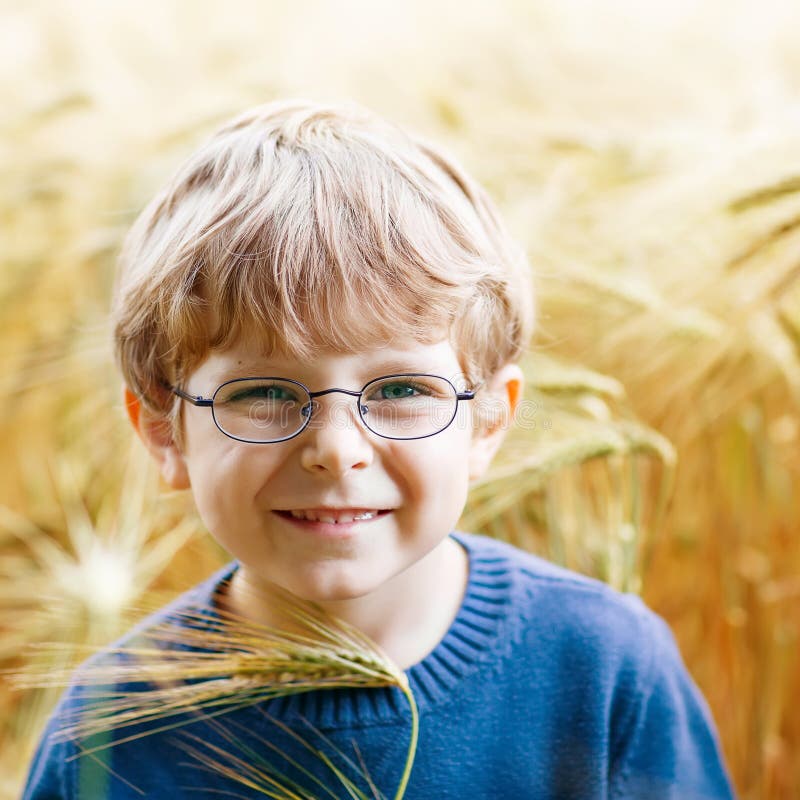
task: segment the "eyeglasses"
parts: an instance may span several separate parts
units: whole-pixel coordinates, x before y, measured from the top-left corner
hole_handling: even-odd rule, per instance
[[[311,422],[318,405],[314,398],[333,393],[342,393],[356,398],[359,417],[367,429],[384,438],[403,440],[426,438],[445,430],[455,418],[459,400],[474,400],[477,389],[461,392],[447,379],[437,375],[408,373],[388,375],[371,380],[359,391],[333,388],[312,392],[300,382],[277,377],[261,377],[234,379],[222,383],[210,398],[190,395],[178,387],[166,385],[174,394],[195,406],[210,407],[215,424],[222,433],[235,440],[251,443],[277,443],[297,437]]]

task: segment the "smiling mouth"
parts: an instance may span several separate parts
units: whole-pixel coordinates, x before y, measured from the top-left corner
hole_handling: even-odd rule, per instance
[[[392,509],[347,508],[349,509],[308,509],[274,510],[278,515],[292,519],[333,524],[343,524],[358,521],[368,521],[384,515],[390,513]]]

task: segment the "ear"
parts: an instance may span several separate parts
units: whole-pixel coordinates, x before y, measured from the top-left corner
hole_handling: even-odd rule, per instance
[[[483,392],[479,395],[482,406],[477,410],[475,427],[469,455],[469,479],[475,480],[483,476],[505,437],[523,394],[524,375],[518,364],[507,364],[499,369],[488,382]]]
[[[142,441],[158,465],[161,474],[166,483],[173,489],[188,489],[190,485],[188,470],[183,454],[174,439],[171,422],[164,417],[156,414],[142,405],[140,400],[127,386],[124,391],[124,404],[131,423]]]

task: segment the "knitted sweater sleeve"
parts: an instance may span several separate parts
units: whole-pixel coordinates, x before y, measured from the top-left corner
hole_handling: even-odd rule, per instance
[[[21,800],[93,800],[103,798],[138,798],[142,796],[131,789],[129,794],[126,782],[117,782],[112,786],[114,774],[109,765],[110,751],[106,746],[111,743],[112,731],[98,733],[77,743],[75,739],[66,737],[63,731],[83,715],[87,701],[85,687],[73,682],[64,691],[50,718],[40,739],[29,768]],[[99,691],[101,687],[94,685],[91,691]],[[118,684],[119,689],[124,689],[125,684]]]
[[[65,698],[51,717],[40,740],[29,769],[21,800],[74,800],[67,773],[70,768],[74,747],[69,741],[54,741],[53,736],[60,724],[60,710],[65,704]]]
[[[703,697],[686,670],[670,629],[661,618],[642,607],[640,641],[646,660],[639,691],[624,729],[610,781],[609,797],[618,800],[728,800],[734,797],[730,781],[725,769],[711,714]]]

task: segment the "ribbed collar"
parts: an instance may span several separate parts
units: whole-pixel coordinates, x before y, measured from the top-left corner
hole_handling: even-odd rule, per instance
[[[505,548],[487,537],[456,531],[450,535],[466,549],[469,559],[469,571],[466,591],[457,615],[442,640],[423,660],[405,671],[421,714],[430,708],[453,697],[461,683],[482,664],[510,646],[508,636],[504,634],[513,591],[513,570]],[[268,701],[262,709],[286,721],[301,717],[322,729],[365,725],[404,718],[409,714],[407,702],[399,690],[391,687],[374,689],[332,689],[295,695]],[[231,578],[238,567],[238,562],[232,562],[198,586],[186,599],[193,604],[210,607],[219,587]]]

